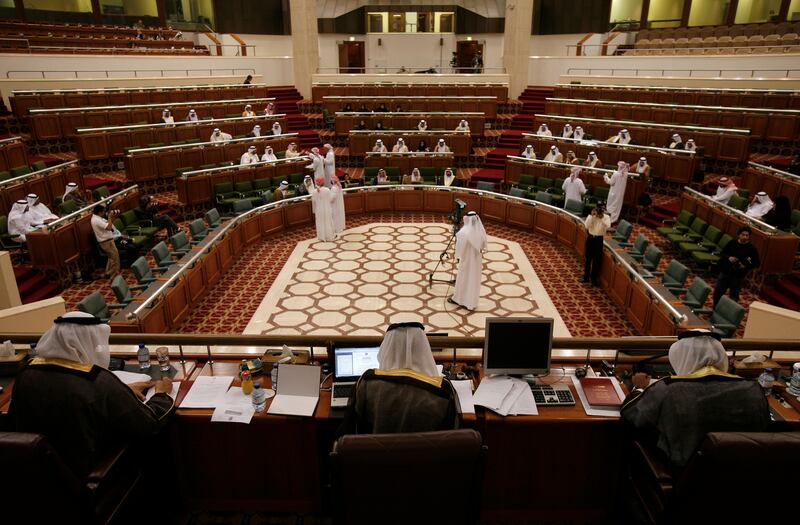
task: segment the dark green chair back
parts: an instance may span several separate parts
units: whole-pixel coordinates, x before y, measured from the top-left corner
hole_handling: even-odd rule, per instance
[[[288,183],[291,184],[297,185],[302,183],[304,179],[305,174],[301,172],[299,173],[293,173],[289,175],[288,179]]]
[[[536,177],[532,175],[528,174],[520,174],[518,182],[519,185],[527,188],[536,184]]]
[[[192,240],[201,240],[207,236],[208,231],[204,222],[202,219],[196,219],[190,223],[189,228]]]
[[[672,259],[669,263],[662,278],[662,285],[673,287],[681,287],[684,285],[689,274],[689,270],[686,266],[675,259]]]
[[[110,192],[108,188],[105,186],[100,186],[93,191],[93,195],[95,199],[96,200],[100,200],[104,198],[106,198],[110,196]]]
[[[582,215],[584,212],[584,208],[585,206],[583,202],[570,199],[567,199],[565,203],[565,210],[578,215]]]
[[[633,250],[637,253],[643,254],[647,248],[649,244],[649,239],[642,234],[638,234],[634,242],[633,246]]]
[[[544,191],[538,191],[535,196],[535,200],[546,204],[552,204],[552,195]]]
[[[247,193],[253,190],[251,181],[241,181],[234,184],[234,191],[238,193]]]
[[[138,221],[136,214],[133,210],[129,210],[124,212],[119,216],[122,220],[126,227],[136,224]]]
[[[210,228],[214,228],[218,226],[221,222],[221,218],[216,208],[212,208],[205,213],[205,218]]]
[[[541,190],[547,190],[553,187],[553,179],[545,177],[539,177],[537,180],[536,187]]]
[[[627,242],[633,230],[632,224],[622,218],[619,222],[612,236],[613,240],[620,242]]]
[[[131,268],[139,284],[148,284],[156,280],[153,276],[152,271],[145,257],[141,256],[132,263]]]
[[[67,215],[73,213],[79,209],[78,205],[73,199],[69,199],[62,202],[58,205],[59,211],[61,215]]]
[[[157,266],[161,267],[165,267],[170,265],[174,262],[170,254],[169,248],[167,246],[163,241],[159,241],[151,250],[151,253],[153,256]]]
[[[170,237],[170,242],[172,245],[174,252],[186,251],[190,249],[191,245],[184,231],[181,231]]]
[[[747,199],[741,197],[736,194],[734,194],[728,202],[728,206],[741,211],[744,211],[747,206]]]
[[[241,199],[234,202],[232,208],[233,213],[237,214],[237,215],[245,212],[252,209],[252,202],[248,199]]]
[[[33,169],[33,171],[39,171],[43,170],[47,168],[47,164],[43,161],[36,161],[38,162],[34,162],[31,166]]]
[[[272,182],[271,178],[263,178],[261,179],[257,179],[253,181],[253,189],[259,191],[266,191],[272,187]]]
[[[12,178],[17,177],[24,175],[25,175],[31,172],[31,169],[27,166],[20,166],[13,168],[10,170]]]
[[[690,308],[695,309],[702,308],[706,301],[711,291],[711,287],[702,279],[699,277],[695,277],[692,283],[688,289],[685,297],[683,303]]]
[[[112,281],[111,286],[117,300],[120,303],[126,304],[132,301],[133,299],[130,289],[126,281],[121,275],[117,275]]]
[[[526,198],[527,196],[527,191],[521,188],[516,187],[512,187],[509,191],[509,195],[516,197],[522,198]]]
[[[714,331],[720,333],[723,337],[730,338],[735,334],[745,314],[745,308],[734,301],[727,296],[722,296],[713,311],[709,319]]]
[[[217,195],[231,193],[234,191],[232,182],[226,182],[222,183],[218,183],[214,185],[214,194]]]
[[[651,270],[655,270],[660,262],[662,256],[662,252],[657,246],[651,245],[646,251],[643,257],[643,265],[646,269]]]
[[[106,321],[110,318],[110,311],[103,297],[99,292],[95,291],[77,303],[78,310],[92,315]]]
[[[732,236],[728,234],[723,234],[720,238],[717,244],[717,247],[719,251],[720,251],[725,248],[726,245],[733,240]]]
[[[495,190],[495,184],[491,182],[485,181],[477,181],[476,186],[477,189],[485,191],[489,191],[494,192]]]
[[[0,171],[0,181],[4,181],[10,179],[11,177],[11,175],[10,171]]]

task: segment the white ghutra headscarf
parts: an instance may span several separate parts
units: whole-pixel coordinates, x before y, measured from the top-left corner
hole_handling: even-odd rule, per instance
[[[378,355],[379,369],[386,370],[403,368],[412,370],[433,377],[439,376],[428,339],[425,334],[423,324],[416,322],[393,324],[389,326],[380,347]]]
[[[111,331],[110,326],[91,314],[76,311],[67,313],[55,320],[55,324],[42,335],[37,344],[36,351],[40,357],[54,359],[63,359],[108,368],[110,360],[109,339]]]

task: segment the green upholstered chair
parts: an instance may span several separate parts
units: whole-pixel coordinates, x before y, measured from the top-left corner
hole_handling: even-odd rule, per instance
[[[225,182],[223,183],[219,183],[214,185],[215,202],[224,210],[228,210],[232,208],[234,202],[235,202],[242,198],[240,193],[234,191],[233,182]]]
[[[0,182],[7,180],[11,178],[11,174],[10,171],[4,170],[5,171],[0,171]]]
[[[567,199],[564,206],[565,210],[578,216],[582,216],[584,212],[585,204],[581,201],[574,200],[570,199]]]
[[[370,184],[374,184],[374,181],[380,168],[376,167],[366,167],[364,170],[364,180]]]
[[[125,307],[125,304],[107,304],[102,295],[96,291],[90,294],[77,303],[78,310],[92,315],[106,322],[110,319],[111,315],[110,309],[120,309]]]
[[[176,169],[176,177],[181,177],[184,173],[195,170],[194,169],[194,168],[190,166],[185,166],[187,167],[181,167]]]
[[[203,240],[208,234],[208,230],[205,223],[202,219],[196,219],[189,224],[189,229],[192,239],[191,243],[197,243]]]
[[[157,234],[160,229],[159,227],[153,225],[151,221],[147,220],[139,220],[136,214],[133,210],[129,210],[122,213],[120,217],[125,225],[125,230],[126,232],[145,236],[149,238]]]
[[[534,188],[538,191],[547,191],[551,190],[554,186],[553,179],[545,177],[539,177]]]
[[[162,147],[166,146],[166,144],[162,142],[158,142],[156,143],[151,143],[146,146],[149,148],[155,148]]]
[[[153,274],[153,271],[144,256],[138,258],[132,263],[131,268],[136,278],[139,285],[148,285],[156,280],[156,278]],[[155,270],[158,271],[164,271],[160,268]]]
[[[588,212],[600,205],[605,204],[608,198],[609,188],[608,186],[596,186],[592,188],[591,194],[587,193],[584,199]]]
[[[208,164],[203,164],[199,166],[199,169],[202,170],[209,170],[218,167],[218,165],[213,163],[206,163]]]
[[[523,198],[527,198],[527,192],[525,189],[517,187],[512,187],[509,191],[509,195],[516,197]]]
[[[716,249],[717,243],[720,239],[722,235],[722,231],[713,226],[708,226],[703,236],[703,238],[696,242],[692,241],[682,242],[678,245],[679,249],[684,253],[689,254],[694,251],[700,250],[703,251],[712,251]]]
[[[289,184],[293,185],[297,185],[302,184],[306,173],[300,172],[296,173],[294,173],[290,174],[286,180],[287,180]]]
[[[708,251],[702,250],[698,250],[690,252],[690,255],[694,262],[703,267],[710,267],[719,261],[721,251],[729,242],[733,241],[733,237],[728,234],[723,234],[720,238],[715,249]]]
[[[126,231],[125,226],[121,218],[118,217],[113,220],[113,224],[115,228],[121,232],[124,232],[125,234],[137,249],[141,250],[146,246],[150,239],[150,237],[141,234],[137,231]]]
[[[170,255],[182,256],[191,251],[191,244],[185,232],[181,231],[171,236],[169,239],[173,249]]]
[[[19,166],[14,168],[13,167],[10,171],[11,175],[12,178],[19,177],[26,174],[31,173],[31,171],[30,167],[26,166]]]
[[[247,211],[251,210],[253,207],[251,201],[247,199],[242,199],[233,203],[232,210],[234,214],[238,215]]]
[[[100,186],[93,191],[93,195],[95,199],[99,201],[100,200],[106,198],[110,196],[110,192],[108,188],[105,186]]]
[[[439,168],[431,167],[423,167],[419,169],[422,176],[424,184],[437,184],[440,179],[441,171]]]
[[[117,275],[112,281],[111,286],[117,300],[121,304],[129,304],[133,299],[133,295],[131,290],[142,289],[146,288],[146,285],[135,285],[131,288],[125,279],[121,275]]]
[[[674,233],[681,233],[687,231],[695,217],[692,213],[687,210],[681,210],[676,218],[664,220],[665,226],[657,228],[657,232],[663,236],[667,236]]]
[[[685,265],[674,259],[669,262],[664,272],[655,271],[651,273],[662,277],[662,284],[673,293],[677,291],[683,290],[684,286],[689,274],[689,270]]]
[[[271,193],[274,188],[271,177],[270,177],[253,180],[253,191],[257,191],[262,196],[266,193]]]
[[[662,252],[659,248],[652,244],[645,252],[642,261],[642,266],[646,271],[651,272],[656,270],[660,262],[662,256]]]
[[[697,314],[698,310],[702,309],[711,291],[711,287],[702,279],[699,277],[695,277],[692,283],[685,292],[685,296],[682,300],[683,304],[688,307]]]
[[[211,229],[218,227],[221,223],[221,217],[219,213],[216,208],[212,208],[205,213],[205,219],[208,225]]]
[[[47,164],[43,161],[36,161],[38,162],[34,162],[31,166],[33,171],[39,171],[43,170],[47,168]]]
[[[234,190],[242,196],[242,198],[250,200],[253,208],[261,205],[264,203],[263,195],[263,191],[259,191],[254,189],[252,181],[242,181],[234,184]]]
[[[564,201],[564,192],[562,188],[564,179],[554,179],[553,184],[551,188],[547,190],[552,196],[553,201],[554,205],[562,206]]]
[[[695,217],[690,226],[688,231],[671,233],[666,236],[669,241],[675,246],[677,246],[682,242],[690,241],[699,242],[708,226],[707,222],[699,217]]]
[[[69,199],[61,202],[58,206],[59,214],[63,216],[73,213],[79,209],[78,204],[73,199]]]
[[[714,308],[709,319],[712,326],[712,331],[719,334],[723,337],[729,338],[734,336],[745,314],[745,308],[727,296],[722,296],[717,304]]]
[[[393,184],[399,184],[401,181],[401,174],[399,166],[387,166],[384,168],[387,174],[388,180]]]
[[[622,246],[624,247],[632,245],[628,241],[633,230],[632,224],[622,218],[619,222],[613,234],[612,235],[612,239]]]
[[[628,250],[628,254],[633,258],[637,260],[642,260],[645,252],[650,242],[646,236],[642,234],[638,234],[632,246]]]
[[[0,247],[7,249],[20,249],[23,245],[21,242],[15,241],[13,236],[8,232],[8,220],[6,215],[0,215]]]
[[[532,175],[528,174],[520,174],[519,179],[515,185],[523,189],[527,192],[533,192],[536,188],[536,177]]]
[[[552,205],[552,198],[551,194],[550,194],[545,191],[540,191],[542,190],[536,192],[536,194],[534,198],[536,201],[547,204]]]
[[[175,262],[165,242],[160,241],[151,249],[151,253],[158,267],[166,268]]]
[[[741,197],[737,194],[733,194],[727,204],[728,206],[743,212],[746,209],[748,202],[746,198]]]
[[[476,188],[479,190],[494,192],[495,190],[495,184],[491,182],[485,181],[477,181],[476,184]]]

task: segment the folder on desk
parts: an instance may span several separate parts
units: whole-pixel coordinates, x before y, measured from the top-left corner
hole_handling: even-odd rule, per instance
[[[278,387],[277,392],[270,405],[267,413],[274,414],[312,416],[319,399],[320,370],[318,366],[284,364],[279,367],[278,374]]]

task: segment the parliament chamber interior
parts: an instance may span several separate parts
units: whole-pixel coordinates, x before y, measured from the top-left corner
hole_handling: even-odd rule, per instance
[[[341,523],[620,524],[766,520],[768,505],[789,509],[800,451],[800,0],[460,0],[391,2],[362,0],[0,0],[0,474],[2,523],[336,524]]]

